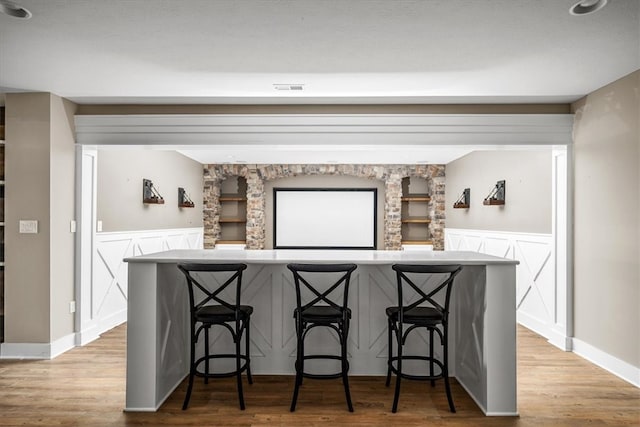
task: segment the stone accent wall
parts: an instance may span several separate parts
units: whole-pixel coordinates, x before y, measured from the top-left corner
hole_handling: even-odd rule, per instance
[[[212,164],[204,166],[204,248],[213,248],[220,237],[220,229],[219,220],[221,207],[219,201],[221,180],[239,175],[247,180],[247,204],[246,245],[247,249],[265,249],[265,202],[264,185],[265,181],[304,175],[345,175],[385,182],[384,209],[384,250],[401,250],[401,213],[402,179],[413,176],[426,179],[431,199],[428,210],[431,218],[430,231],[434,250],[444,250],[445,202],[445,165],[307,165],[303,164],[261,165]]]

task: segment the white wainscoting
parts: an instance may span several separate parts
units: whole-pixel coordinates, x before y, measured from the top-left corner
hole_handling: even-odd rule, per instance
[[[518,260],[516,293],[517,319],[519,323],[541,335],[553,342],[558,332],[556,328],[558,304],[555,276],[555,263],[553,253],[553,234],[539,234],[445,228],[445,250],[461,250],[478,252]]]
[[[95,250],[93,260],[93,272],[92,283],[82,285],[90,287],[90,296],[85,303],[88,307],[82,307],[83,318],[82,327],[79,333],[77,342],[82,345],[95,339],[102,333],[126,321],[128,292],[128,265],[122,260],[127,257],[141,255],[173,249],[203,249],[203,228],[187,228],[140,231],[106,232],[95,234]]]

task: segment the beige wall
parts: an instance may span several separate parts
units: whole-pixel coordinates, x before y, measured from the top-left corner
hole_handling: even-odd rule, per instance
[[[203,189],[203,165],[176,152],[133,149],[106,149],[98,152],[97,183],[97,219],[103,222],[103,232],[199,227],[203,225],[202,193]],[[166,202],[161,205],[146,205],[142,203],[142,178],[150,179]],[[178,197],[178,187],[183,187],[195,204],[195,208],[179,208],[177,203]]]
[[[576,113],[574,128],[574,208],[574,330],[576,338],[634,366],[640,367],[640,253],[640,207],[640,134],[638,129],[640,120],[640,70],[600,89],[572,105]]]
[[[69,304],[74,294],[74,255],[73,234],[69,232],[70,222],[74,217],[74,149],[73,124],[74,104],[48,93],[6,94],[6,128],[5,253],[5,341],[11,343],[49,343],[74,332],[73,314],[69,313]],[[38,220],[38,234],[18,234],[20,219]]]
[[[446,227],[451,228],[538,233],[552,233],[552,164],[551,151],[547,149],[532,151],[480,151],[474,152],[448,164],[446,168]],[[506,180],[506,201],[504,206],[483,206],[482,201],[491,191],[498,180]],[[471,203],[469,209],[454,209],[453,205],[466,187],[471,189]]]

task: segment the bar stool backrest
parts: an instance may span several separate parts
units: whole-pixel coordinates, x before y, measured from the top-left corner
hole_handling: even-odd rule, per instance
[[[462,266],[458,265],[426,265],[396,264],[392,266],[397,275],[398,304],[399,310],[399,319],[401,323],[405,312],[417,307],[426,305],[434,308],[441,313],[444,320],[446,321],[449,310],[451,291],[455,276],[462,270]],[[419,285],[415,283],[415,274],[445,275],[428,291],[423,291]],[[410,303],[405,305],[405,298],[408,294],[407,290],[415,292],[416,298]],[[444,302],[439,298],[444,292]]]
[[[242,272],[247,268],[247,264],[205,264],[183,263],[178,265],[178,269],[184,273],[188,283],[189,299],[191,314],[193,317],[196,312],[204,306],[217,304],[225,307],[230,310],[235,311],[238,317],[241,297],[241,292]],[[203,274],[197,273],[231,273],[226,280],[222,282],[219,277],[207,277]],[[230,287],[229,291],[226,290]]]
[[[297,307],[302,311],[316,305],[327,305],[339,310],[347,309],[348,303],[348,293],[351,274],[358,267],[354,264],[288,264],[287,267],[293,274],[296,292],[296,297]],[[332,282],[327,283],[323,280],[327,274],[323,274],[322,278],[315,273],[343,273],[341,276],[336,275],[332,276]],[[310,295],[310,298],[303,300],[303,294]]]

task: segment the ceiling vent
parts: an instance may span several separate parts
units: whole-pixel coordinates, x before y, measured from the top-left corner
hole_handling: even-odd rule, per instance
[[[304,84],[275,84],[273,85],[274,89],[281,91],[302,91],[304,88]]]

